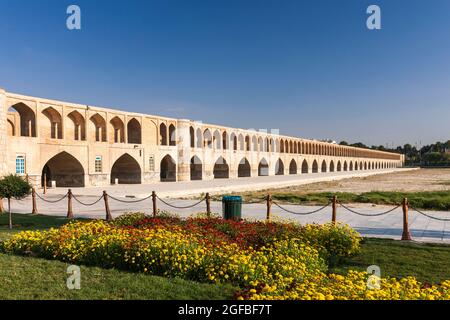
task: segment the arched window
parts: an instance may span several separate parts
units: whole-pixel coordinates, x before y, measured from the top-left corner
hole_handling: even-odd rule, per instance
[[[140,144],[142,143],[141,134],[141,125],[137,119],[133,118],[132,119],[128,121],[127,128],[127,133],[128,143],[133,144]]]

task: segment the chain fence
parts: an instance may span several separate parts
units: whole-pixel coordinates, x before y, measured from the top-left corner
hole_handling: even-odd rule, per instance
[[[339,201],[339,205],[348,211],[357,215],[362,216],[369,217],[373,217],[385,215],[390,213],[396,210],[402,206],[403,205],[399,205],[393,208],[383,212],[379,213],[374,213],[370,214],[356,211],[357,210],[352,209],[340,202]]]
[[[164,204],[172,208],[177,209],[189,209],[194,207],[200,204],[206,200],[206,197],[203,197],[202,199],[195,203],[187,206],[180,206],[171,204],[167,202],[158,196],[156,194],[156,198]]]
[[[314,211],[304,212],[295,212],[288,209],[282,206],[278,203],[272,200],[272,203],[279,208],[284,211],[295,215],[309,215],[317,213],[323,210],[329,206],[330,206],[331,202],[330,202],[323,206],[318,209],[312,210]]]
[[[420,210],[413,207],[410,207],[411,210],[416,212],[422,215],[431,219],[446,222],[450,222],[450,218],[440,218],[432,216]]]
[[[63,196],[60,198],[56,200],[50,200],[46,199],[40,195],[37,192],[35,193],[38,198],[45,202],[50,203],[57,203],[63,200],[68,197],[68,194],[70,193],[67,193]]]
[[[78,197],[72,194],[72,197],[75,201],[84,206],[92,206],[96,204],[101,201],[101,200],[105,198],[104,197],[103,195],[95,201],[90,203],[82,202],[82,201],[78,199]]]

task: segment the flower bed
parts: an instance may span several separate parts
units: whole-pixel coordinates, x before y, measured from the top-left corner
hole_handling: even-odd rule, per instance
[[[424,287],[413,278],[381,280],[381,290],[369,290],[366,285],[368,274],[359,272],[350,272],[347,276],[327,275],[326,259],[331,254],[341,256],[354,254],[359,249],[359,238],[355,232],[347,227],[328,225],[324,226],[312,225],[301,227],[293,224],[225,221],[220,219],[190,219],[184,220],[172,217],[152,219],[144,216],[128,215],[109,223],[99,221],[70,223],[59,228],[46,231],[27,231],[19,233],[0,245],[2,252],[26,255],[30,253],[40,257],[73,263],[91,265],[107,268],[116,268],[156,275],[189,279],[201,282],[218,283],[224,282],[231,283],[241,288],[236,294],[237,299],[429,299],[450,298],[450,282],[446,281],[439,286]]]

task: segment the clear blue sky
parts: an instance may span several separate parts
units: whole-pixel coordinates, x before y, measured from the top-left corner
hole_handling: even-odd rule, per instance
[[[88,104],[183,118],[244,128],[280,129],[281,133],[309,138],[360,141],[369,144],[427,143],[450,139],[450,0],[417,1],[313,0],[304,1],[262,0],[162,0],[154,1],[58,0],[48,1],[0,0],[0,86],[9,91]],[[366,7],[377,3],[382,9],[382,31],[369,31],[366,27]],[[82,31],[66,30],[66,7],[71,4],[80,5],[82,12]]]

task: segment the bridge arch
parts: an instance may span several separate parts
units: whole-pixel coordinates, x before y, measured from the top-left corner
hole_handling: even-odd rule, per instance
[[[30,107],[24,103],[20,102],[11,106],[10,110],[15,111],[19,114],[20,122],[20,126],[19,135],[25,137],[36,137],[36,115],[34,111]]]
[[[318,163],[317,160],[314,160],[312,166],[312,173],[318,173],[319,171]]]
[[[268,176],[269,174],[269,167],[268,163],[265,158],[262,158],[258,166],[258,176]]]
[[[238,166],[238,177],[250,177],[251,175],[251,167],[249,161],[244,157],[240,162]]]
[[[141,144],[142,142],[141,125],[139,122],[136,118],[132,118],[132,119],[128,121],[127,128],[127,133],[128,143],[133,144]]]
[[[321,166],[321,172],[327,172],[327,164],[325,160],[323,160]]]
[[[220,156],[215,163],[213,170],[213,174],[215,179],[218,179],[229,178],[229,167],[225,159],[221,156]]]
[[[195,156],[193,156],[190,161],[190,180],[202,180],[203,168],[202,162],[201,161],[199,157]]]
[[[333,160],[330,161],[329,172],[334,172],[335,170],[335,165]]]
[[[118,143],[123,143],[125,142],[124,131],[124,124],[122,120],[117,115],[110,120],[110,122],[112,129],[110,139],[111,142]]]
[[[67,152],[63,151],[54,156],[47,161],[42,170],[41,183],[43,187],[45,182],[47,186],[51,186],[51,181],[56,181],[56,187],[85,187],[85,171],[81,163],[73,156]],[[47,179],[44,182],[44,176]]]
[[[295,160],[293,159],[292,159],[289,166],[289,174],[292,175],[296,175],[298,173],[297,170],[297,164]]]
[[[85,120],[81,113],[76,110],[75,110],[71,112],[66,116],[72,121],[73,126],[72,128],[73,132],[72,139],[76,141],[85,141],[86,139],[86,133]]]
[[[167,155],[161,160],[160,165],[160,181],[163,182],[175,182],[176,180],[176,174],[177,172],[176,163],[173,158],[169,155]]]
[[[301,173],[304,174],[310,173],[309,172],[309,167],[308,163],[306,159],[304,159],[302,163]]]
[[[94,140],[97,142],[105,142],[107,141],[106,122],[104,118],[98,113],[97,113],[90,117],[90,121],[91,123],[94,127],[94,135],[92,136],[92,140]]]
[[[111,184],[115,184],[115,179],[118,179],[119,184],[141,184],[141,168],[137,160],[133,158],[129,153],[125,153],[116,160],[111,169]]]
[[[53,139],[62,139],[63,137],[62,119],[61,115],[57,110],[52,107],[48,107],[42,111],[42,114],[48,119],[49,125],[48,127],[44,126],[41,127],[41,132],[42,136],[47,137]]]
[[[284,164],[282,160],[280,159],[278,159],[275,165],[275,175],[284,175]]]

